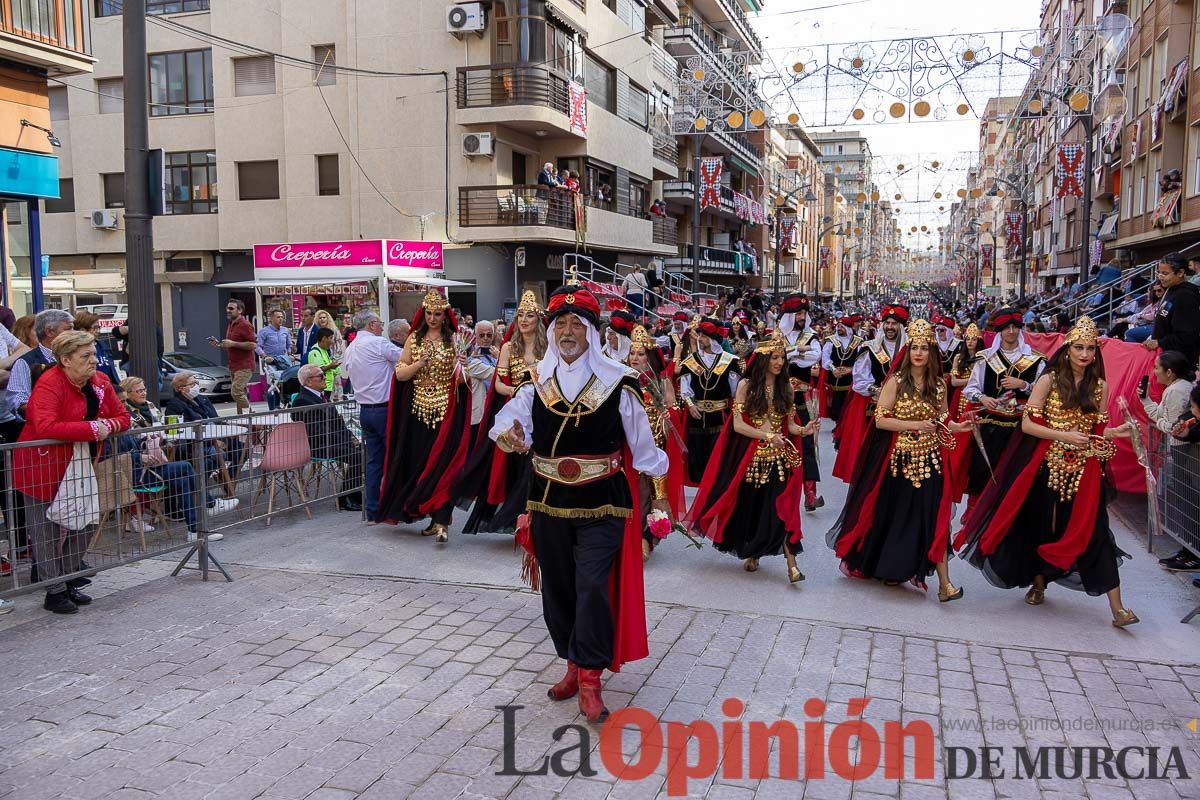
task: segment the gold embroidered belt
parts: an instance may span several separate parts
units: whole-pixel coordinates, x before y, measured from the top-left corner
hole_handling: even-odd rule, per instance
[[[723,411],[728,407],[728,400],[703,400],[694,402],[695,407],[700,411],[706,413],[713,413]]]
[[[622,460],[620,452],[601,457],[567,457],[549,458],[534,455],[532,459],[535,473],[549,481],[565,485],[580,485],[611,476],[620,471],[622,467]]]

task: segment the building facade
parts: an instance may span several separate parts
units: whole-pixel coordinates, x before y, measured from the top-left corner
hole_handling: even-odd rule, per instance
[[[59,146],[61,132],[56,130],[58,115],[55,100],[69,76],[89,73],[93,66],[88,10],[76,0],[32,0],[0,6],[0,154],[5,166],[0,172],[0,200],[3,204],[6,224],[0,227],[0,245],[4,246],[0,266],[3,302],[20,315],[36,309],[42,286],[40,225],[44,200],[52,209],[69,181],[68,165]]]
[[[378,4],[300,0],[259,4],[188,2],[149,3],[150,144],[164,153],[164,215],[155,219],[155,270],[168,349],[193,347],[223,326],[224,299],[235,295],[252,305],[255,295],[217,286],[253,279],[251,249],[255,244],[387,238],[444,242],[446,276],[471,283],[470,289],[450,289],[451,302],[466,313],[491,317],[528,287],[544,296],[560,282],[568,255],[578,252],[604,265],[639,264],[677,253],[672,222],[648,213],[665,180],[678,171],[673,137],[658,136],[655,123],[669,115],[672,67],[661,60],[661,30],[680,18],[674,0],[659,0],[649,7],[625,0],[539,0],[452,4],[433,0]],[[121,20],[118,3],[94,0],[95,74],[69,78],[49,106],[61,150],[64,197],[46,208],[42,227],[52,275],[103,284],[96,276],[113,276],[100,295],[117,300],[124,267]],[[386,304],[393,315],[412,312],[393,298],[318,290],[305,296],[273,295],[266,304],[292,313],[302,303],[341,312]],[[577,178],[578,194],[538,182],[545,164]]]

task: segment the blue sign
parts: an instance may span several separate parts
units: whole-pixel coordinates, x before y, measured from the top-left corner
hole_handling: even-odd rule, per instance
[[[59,198],[59,161],[56,156],[4,148],[0,148],[0,196],[32,198]]]
[[[41,255],[41,273],[42,277],[46,277],[49,275],[50,265],[50,255]]]

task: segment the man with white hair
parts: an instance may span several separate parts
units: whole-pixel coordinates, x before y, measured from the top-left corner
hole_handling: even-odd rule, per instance
[[[292,416],[305,425],[313,458],[340,462],[343,466],[338,501],[338,510],[356,512],[362,511],[360,487],[363,479],[363,449],[333,406],[325,401],[325,373],[321,366],[314,364],[301,366],[297,376],[302,387],[292,404]]]
[[[471,413],[471,448],[478,439],[478,427],[484,413],[488,394],[491,388],[496,369],[499,351],[494,342],[495,329],[491,321],[483,320],[474,325],[476,344],[474,353],[468,357],[465,368],[472,398]]]
[[[384,325],[376,313],[364,310],[355,315],[353,324],[357,331],[356,339],[347,346],[342,368],[354,387],[359,406],[366,456],[364,511],[368,524],[374,524],[379,510],[379,497],[386,455],[388,408],[395,368],[403,351],[383,337]]]
[[[34,334],[38,342],[38,346],[24,354],[12,364],[7,388],[8,406],[24,418],[25,408],[34,386],[43,373],[55,364],[56,360],[51,347],[58,335],[72,329],[74,318],[70,313],[57,309],[46,309],[36,315],[34,323]]]
[[[399,318],[389,321],[387,328],[387,338],[395,345],[402,348],[411,330],[410,322],[403,318]]]
[[[538,363],[537,381],[523,384],[499,413],[489,434],[503,451],[532,452],[528,529],[518,530],[518,540],[526,547],[529,576],[540,579],[545,620],[558,655],[567,660],[566,676],[547,692],[552,700],[565,700],[578,695],[579,708],[591,723],[608,717],[601,694],[600,677],[605,667],[617,672],[622,664],[648,656],[640,537],[646,510],[639,508],[638,472],[653,479],[656,509],[668,511],[666,484],[667,455],[655,445],[635,372],[603,355],[599,338],[600,306],[594,295],[577,285],[567,285],[556,290],[549,299],[546,313],[551,332],[545,357]]]

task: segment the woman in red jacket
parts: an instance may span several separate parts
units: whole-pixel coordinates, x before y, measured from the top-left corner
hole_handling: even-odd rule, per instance
[[[88,332],[70,331],[59,335],[52,345],[57,363],[38,378],[28,401],[25,427],[18,441],[58,440],[58,444],[18,448],[13,455],[13,486],[24,495],[27,525],[40,577],[47,582],[79,571],[89,536],[88,529],[70,530],[48,519],[47,514],[72,457],[74,442],[88,442],[90,455],[95,458],[98,444],[111,435],[130,429],[130,416],[108,378],[98,373],[95,338]],[[76,613],[78,605],[90,604],[91,599],[70,582],[60,581],[49,585],[43,608],[58,613]]]

